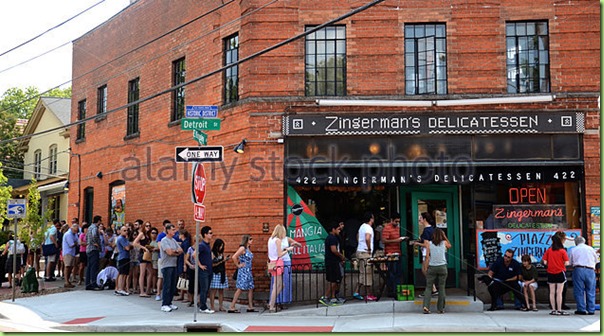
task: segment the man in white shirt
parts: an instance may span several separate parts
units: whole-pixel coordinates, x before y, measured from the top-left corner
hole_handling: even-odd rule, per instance
[[[595,250],[591,247],[585,244],[585,240],[582,236],[575,237],[575,247],[570,250],[570,263],[574,268],[572,277],[573,281],[574,296],[577,306],[576,315],[594,315],[595,309],[596,282],[595,267],[598,260]]]
[[[373,281],[373,272],[372,265],[367,263],[367,260],[371,257],[374,250],[374,232],[372,227],[374,223],[374,216],[370,212],[366,212],[363,218],[364,222],[360,227],[357,236],[358,243],[357,247],[356,256],[359,260],[359,264],[360,276],[355,293],[354,292],[353,297],[362,301],[364,297],[360,295],[361,284],[365,286],[365,293],[368,301],[374,301],[378,299],[375,296],[371,295],[369,291]]]

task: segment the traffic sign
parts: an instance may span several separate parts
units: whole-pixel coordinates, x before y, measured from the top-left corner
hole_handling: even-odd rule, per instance
[[[197,142],[198,140],[199,145],[205,146],[207,143],[208,136],[207,134],[203,132],[198,130],[194,130],[193,133],[193,137]]]
[[[221,119],[214,118],[206,119],[189,119],[183,118],[181,121],[181,130],[220,130]]]
[[[218,162],[223,161],[223,146],[200,146],[198,147],[175,147],[175,162]]]
[[[194,204],[194,218],[196,221],[205,222],[205,218],[206,210],[204,205],[202,204],[196,204],[198,203]]]
[[[203,105],[187,105],[185,111],[185,118],[216,118],[218,113],[218,106],[213,105],[209,106]]]
[[[8,199],[7,202],[7,217],[10,218],[25,218],[26,216],[26,199]]]
[[[201,163],[195,163],[193,170],[192,183],[192,202],[196,204],[203,204],[206,194],[207,179],[206,177],[204,165]]]

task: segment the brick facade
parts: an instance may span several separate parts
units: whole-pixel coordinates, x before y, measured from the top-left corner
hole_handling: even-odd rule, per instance
[[[254,247],[256,269],[263,270],[268,234],[262,231],[262,223],[268,222],[271,228],[284,221],[283,145],[275,141],[281,131],[281,118],[284,112],[323,112],[332,111],[369,112],[520,111],[573,111],[586,113],[586,132],[584,137],[585,177],[585,207],[599,205],[599,124],[597,102],[600,86],[599,5],[593,1],[558,2],[541,0],[500,2],[416,0],[400,2],[387,1],[338,23],[346,26],[347,64],[347,96],[369,98],[405,99],[404,23],[446,23],[448,95],[437,99],[482,98],[506,95],[505,23],[516,20],[547,20],[549,24],[551,91],[557,98],[551,103],[475,106],[412,108],[335,108],[314,106],[314,99],[304,96],[304,38],[239,65],[239,102],[222,106],[222,74],[216,74],[186,86],[186,105],[220,105],[221,131],[209,131],[208,145],[225,145],[224,163],[205,164],[209,180],[207,200],[207,224],[212,226],[216,237],[225,239],[228,253],[235,250],[242,234],[249,233],[257,237]],[[305,25],[317,25],[357,7],[363,3],[330,0],[314,1],[285,0],[263,7],[267,1],[253,0],[228,1],[226,5],[217,0],[179,2],[140,0],[74,42],[73,71],[72,122],[77,120],[77,101],[87,100],[87,118],[96,114],[97,88],[106,84],[108,88],[108,111],[127,104],[127,82],[140,76],[140,98],[146,97],[171,87],[171,62],[185,56],[187,82],[223,66],[223,38],[239,33],[239,59],[243,58],[304,31]],[[84,216],[84,188],[94,187],[93,212],[107,218],[109,211],[109,184],[118,180],[126,180],[126,221],[144,218],[159,227],[164,219],[184,219],[190,229],[194,227],[190,190],[190,168],[188,164],[173,163],[174,146],[195,146],[191,131],[181,131],[179,123],[170,123],[171,95],[165,94],[140,104],[139,136],[126,141],[126,110],[122,109],[86,123],[85,141],[76,142],[76,128],[72,128],[72,151],[81,157],[80,186],[73,181],[78,169],[78,160],[72,160],[69,217]],[[243,156],[234,153],[232,148],[244,138],[250,141]],[[266,289],[266,277],[257,276],[257,288]],[[208,14],[185,25],[204,13]]]

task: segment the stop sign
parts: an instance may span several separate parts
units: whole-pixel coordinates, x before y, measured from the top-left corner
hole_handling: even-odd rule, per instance
[[[196,163],[193,170],[192,183],[192,199],[193,203],[202,204],[205,198],[206,194],[206,183],[207,181],[204,167],[202,163]]]

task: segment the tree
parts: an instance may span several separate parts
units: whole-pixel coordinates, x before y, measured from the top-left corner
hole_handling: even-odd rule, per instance
[[[18,119],[30,119],[39,97],[39,90],[35,87],[29,87],[24,89],[18,88],[11,88],[5,91],[0,98],[0,141],[12,139],[22,135],[23,129],[19,127],[16,127]],[[6,176],[12,178],[22,178],[23,174],[19,171],[22,167],[23,157],[23,152],[19,149],[18,142],[12,141],[0,144],[0,161],[19,170],[13,170],[7,171]],[[43,96],[52,97],[69,98],[71,95],[71,88],[63,89],[56,88],[44,93]]]
[[[12,187],[7,184],[8,178],[3,174],[2,164],[0,161],[0,219],[4,224],[4,220],[7,219],[7,200],[11,198]]]
[[[35,250],[42,245],[44,238],[44,234],[47,228],[48,223],[53,214],[52,203],[44,212],[44,216],[40,215],[42,212],[40,208],[40,201],[41,197],[38,188],[36,179],[32,179],[28,189],[26,217],[21,230],[19,232],[19,236],[22,241],[27,241],[29,233],[31,232],[32,241],[30,243],[30,250],[34,250],[34,260],[36,259]]]

